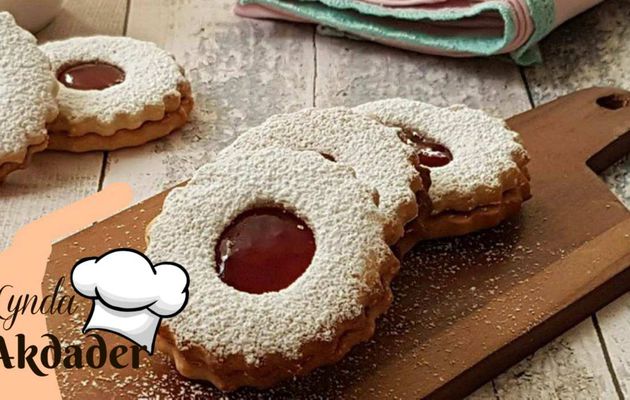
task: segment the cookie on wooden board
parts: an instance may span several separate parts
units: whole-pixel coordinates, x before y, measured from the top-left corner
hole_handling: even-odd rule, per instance
[[[220,389],[231,390],[244,386],[266,388],[293,376],[301,376],[320,366],[338,361],[355,345],[370,338],[375,330],[375,319],[389,308],[392,296],[389,284],[400,265],[384,238],[385,218],[374,203],[374,191],[355,177],[354,170],[342,164],[330,162],[316,152],[269,148],[226,156],[199,169],[188,184],[169,193],[162,211],[147,228],[148,256],[155,260],[176,259],[190,275],[189,301],[185,310],[175,317],[164,321],[159,333],[158,348],[172,357],[179,372],[186,377],[210,381]]]

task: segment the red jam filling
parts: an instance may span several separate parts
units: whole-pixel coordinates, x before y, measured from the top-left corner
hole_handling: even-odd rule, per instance
[[[441,144],[431,141],[424,134],[411,130],[403,129],[400,135],[402,140],[414,146],[416,149],[420,164],[429,167],[440,167],[446,165],[452,161],[453,157],[449,149]]]
[[[216,267],[222,281],[237,290],[255,294],[278,291],[287,287],[303,274],[310,264],[316,248],[313,233],[305,222],[290,212],[278,207],[266,207],[249,210],[239,215],[223,232],[215,249]]]
[[[69,66],[58,73],[57,79],[66,87],[78,90],[102,90],[118,84],[124,81],[125,77],[125,73],[119,68],[109,64],[98,62],[90,62]]]

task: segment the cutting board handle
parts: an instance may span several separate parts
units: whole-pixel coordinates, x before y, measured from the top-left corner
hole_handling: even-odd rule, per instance
[[[512,117],[507,122],[517,132],[521,126],[527,126],[529,132],[526,147],[545,146],[549,138],[539,136],[549,134],[549,127],[558,126],[558,135],[565,136],[560,140],[554,137],[554,147],[560,143],[560,148],[549,148],[538,153],[553,157],[559,153],[572,155],[569,160],[563,157],[563,162],[575,162],[581,165],[585,164],[596,173],[600,173],[630,151],[630,92],[621,89],[609,87],[597,87],[579,91],[553,101],[526,113]],[[538,127],[539,134],[531,127]]]

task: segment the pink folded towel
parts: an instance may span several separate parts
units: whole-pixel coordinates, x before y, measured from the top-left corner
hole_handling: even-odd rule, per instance
[[[239,0],[234,11],[240,16],[252,18],[277,19],[316,24],[329,28],[323,32],[340,32],[392,46],[425,53],[462,57],[511,53],[512,57],[520,64],[525,65],[540,61],[536,43],[561,23],[603,0]]]

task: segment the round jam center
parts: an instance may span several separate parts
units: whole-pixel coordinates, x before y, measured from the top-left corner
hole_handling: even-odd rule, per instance
[[[269,207],[255,209],[242,213],[224,230],[215,249],[216,267],[220,277],[226,284],[240,291],[257,294],[282,290],[290,285],[303,274],[310,264],[316,248],[313,233],[306,223],[293,214],[281,208]]]
[[[102,90],[118,84],[124,81],[125,77],[125,73],[119,68],[109,64],[97,62],[91,62],[71,66],[58,73],[57,79],[66,87],[78,90]]]
[[[415,131],[403,129],[401,132],[401,139],[407,143],[412,144],[416,149],[419,159],[420,164],[429,167],[439,167],[447,165],[454,158],[448,148],[440,144],[430,140],[424,135]]]

